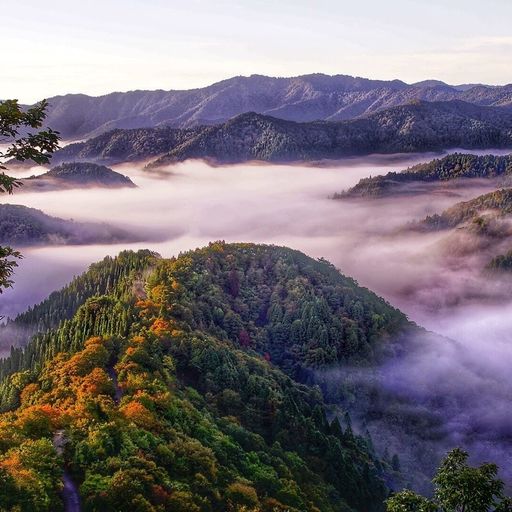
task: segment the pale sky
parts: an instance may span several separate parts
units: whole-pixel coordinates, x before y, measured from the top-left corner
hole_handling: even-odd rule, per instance
[[[94,95],[137,89],[183,89],[203,86],[236,75],[264,74],[274,76],[289,76],[317,72],[385,79],[398,78],[410,83],[433,77],[451,83],[479,82],[501,84],[512,83],[512,0],[238,0],[181,0],[46,0],[0,0],[2,51],[0,73],[0,99],[17,98],[25,103],[59,94],[79,92]]]

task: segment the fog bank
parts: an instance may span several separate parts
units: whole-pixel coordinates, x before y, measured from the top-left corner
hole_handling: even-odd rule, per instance
[[[117,165],[113,169],[131,177],[138,189],[96,189],[25,193],[4,198],[8,202],[17,203],[40,209],[48,214],[80,221],[99,221],[135,231],[143,242],[133,244],[69,247],[50,247],[27,250],[16,274],[16,287],[0,296],[0,314],[12,316],[44,298],[93,262],[124,249],[149,248],[167,257],[204,245],[213,240],[258,242],[285,245],[328,260],[408,314],[410,318],[429,329],[454,339],[458,344],[430,342],[406,358],[383,369],[379,377],[382,387],[391,390],[409,390],[425,407],[448,417],[443,441],[447,446],[459,443],[473,449],[479,460],[487,455],[503,465],[511,466],[512,426],[508,416],[508,402],[512,392],[507,375],[512,362],[512,280],[507,277],[494,278],[481,272],[498,246],[481,247],[477,252],[460,246],[472,240],[455,241],[451,232],[421,233],[401,230],[409,221],[418,220],[493,189],[494,183],[483,180],[473,181],[469,186],[448,184],[431,192],[389,199],[334,201],[329,196],[353,185],[363,177],[401,169],[429,158],[416,155],[397,161],[392,157],[348,160],[335,166],[300,166],[244,165],[212,168],[201,162],[187,162],[158,173],[143,172],[142,165]],[[453,406],[434,406],[432,401],[441,394],[453,399]],[[500,251],[509,245],[505,240],[500,242]],[[397,437],[394,444],[404,441]]]

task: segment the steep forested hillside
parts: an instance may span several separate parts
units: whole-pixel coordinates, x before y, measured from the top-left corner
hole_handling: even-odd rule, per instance
[[[469,201],[458,203],[440,214],[429,216],[418,225],[429,230],[438,230],[454,228],[470,221],[481,223],[488,219],[504,217],[512,214],[512,189],[503,189],[479,196]]]
[[[39,210],[20,205],[0,204],[0,244],[20,246],[105,243],[112,243],[126,241],[135,241],[137,237],[121,229],[110,226],[106,224],[86,223],[52,217]]]
[[[132,181],[127,177],[107,167],[88,162],[69,162],[52,168],[51,170],[43,174],[20,180],[22,185],[17,191],[50,190],[69,188],[96,187],[108,188],[135,187]]]
[[[63,322],[72,318],[80,306],[93,296],[102,296],[108,294],[113,294],[117,297],[132,293],[134,285],[138,279],[142,279],[145,270],[150,267],[157,255],[147,250],[137,252],[127,251],[122,252],[115,258],[107,256],[101,261],[91,265],[87,271],[76,277],[65,287],[50,294],[47,299],[20,314],[13,320],[9,319],[0,326],[0,345],[4,347],[16,347],[11,350],[11,357],[0,361],[0,380],[14,370],[27,369],[33,361],[37,361],[44,357],[42,351],[49,340],[44,337]],[[40,339],[32,342],[28,349],[22,350],[34,334],[38,334]]]
[[[404,330],[415,329],[402,314],[324,261],[315,261],[298,252],[273,246],[217,243],[170,260],[159,259],[148,253],[123,254],[120,260],[107,260],[39,307],[51,316],[42,327],[57,327],[33,340],[24,353],[17,351],[4,364],[0,398],[6,412],[0,417],[0,471],[5,484],[0,492],[0,507],[20,506],[22,510],[58,510],[62,507],[58,493],[63,472],[80,486],[84,510],[269,511],[381,511],[387,491],[384,482],[397,478],[396,467],[377,458],[370,441],[354,436],[349,424],[342,428],[338,419],[331,420],[318,388],[305,386],[310,371],[337,363],[363,364],[378,359]],[[82,290],[83,303],[78,309],[71,290]],[[118,276],[107,285],[109,270]],[[95,281],[100,295],[91,296]]]
[[[477,148],[493,148],[512,147],[512,110],[498,107],[480,107],[458,101],[432,103],[422,102],[394,107],[363,118],[341,122],[320,122],[298,123],[252,113],[240,115],[222,124],[186,130],[166,128],[157,129],[115,130],[88,141],[70,145],[55,154],[54,161],[72,160],[95,160],[104,163],[154,158],[149,167],[156,167],[189,159],[206,159],[221,163],[233,163],[255,160],[274,162],[310,161],[373,153],[392,153],[440,150],[454,147]]]
[[[481,156],[461,153],[455,153],[442,158],[433,160],[427,163],[417,165],[401,172],[391,172],[387,174],[361,179],[359,183],[344,193],[336,194],[334,198],[353,197],[381,197],[389,195],[412,192],[414,183],[432,183],[465,178],[495,178],[501,176],[508,176],[512,174],[512,155],[503,156],[485,155]]]
[[[398,80],[386,81],[339,75],[312,74],[289,78],[275,78],[258,75],[234,77],[203,88],[185,91],[132,91],[124,93],[114,93],[99,97],[73,94],[51,98],[48,124],[61,132],[64,138],[73,139],[90,137],[115,128],[136,128],[163,125],[182,127],[223,122],[237,115],[250,111],[298,122],[321,120],[338,121],[376,112],[380,110],[407,103],[413,100],[444,101],[457,99],[480,105],[512,105],[512,86],[490,87],[482,85],[454,87],[438,81],[427,81],[410,85]]]

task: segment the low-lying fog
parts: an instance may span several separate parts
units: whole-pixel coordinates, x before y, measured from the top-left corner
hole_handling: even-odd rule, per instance
[[[142,171],[143,165],[118,165],[113,169],[129,176],[138,185],[136,189],[96,189],[25,193],[2,198],[6,201],[40,209],[51,215],[83,221],[100,221],[135,230],[154,241],[156,233],[164,242],[105,246],[50,247],[24,250],[24,258],[16,274],[16,287],[0,296],[0,315],[12,316],[47,296],[49,292],[60,287],[93,262],[126,248],[150,248],[167,257],[217,240],[262,242],[290,246],[315,257],[324,257],[402,310],[413,320],[429,329],[457,340],[464,347],[465,361],[461,362],[451,348],[429,347],[394,372],[394,377],[411,386],[420,381],[423,388],[458,392],[466,383],[471,392],[465,415],[458,411],[452,426],[455,441],[459,432],[471,430],[476,417],[480,419],[478,435],[483,446],[496,446],[486,451],[503,465],[512,465],[503,449],[512,445],[512,427],[508,412],[508,401],[512,395],[512,385],[507,376],[512,360],[512,284],[509,280],[492,278],[481,271],[492,255],[488,250],[462,252],[447,233],[422,234],[399,230],[406,224],[493,189],[494,183],[480,180],[453,187],[446,185],[427,194],[381,200],[332,200],[328,197],[355,184],[360,178],[405,168],[418,162],[430,160],[434,155],[354,159],[328,167],[257,165],[242,165],[212,168],[201,162],[180,164],[160,173]]]

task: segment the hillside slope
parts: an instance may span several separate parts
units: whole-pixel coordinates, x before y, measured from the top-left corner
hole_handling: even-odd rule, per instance
[[[481,226],[492,219],[508,216],[512,214],[512,188],[499,190],[482,195],[468,201],[459,203],[439,214],[426,217],[419,225],[428,230],[440,230],[454,228],[469,222],[476,222]]]
[[[0,402],[9,411],[0,416],[0,471],[9,491],[0,495],[2,507],[46,502],[39,510],[58,510],[61,506],[58,494],[64,464],[78,486],[86,510],[127,510],[136,505],[143,510],[223,511],[228,510],[295,511],[381,511],[387,491],[384,482],[399,478],[391,465],[378,459],[368,441],[354,435],[349,425],[342,428],[337,419],[327,421],[328,409],[318,388],[303,385],[309,371],[343,361],[353,363],[378,359],[395,335],[412,327],[401,313],[324,262],[315,261],[296,251],[272,246],[216,243],[168,261],[142,254],[143,264],[112,285],[105,295],[87,297],[71,319],[59,310],[54,315],[62,320],[56,329],[34,339],[23,353],[17,351],[3,367]],[[50,440],[57,434],[65,439],[62,458],[56,457]],[[155,269],[139,284],[147,263]]]
[[[373,153],[399,153],[441,150],[455,147],[476,148],[501,148],[512,147],[512,110],[495,107],[480,107],[459,101],[430,103],[422,102],[390,108],[364,118],[340,122],[320,122],[298,123],[252,113],[240,115],[222,124],[185,130],[166,128],[158,129],[116,130],[82,143],[69,145],[54,155],[54,161],[83,160],[111,163],[134,160],[154,159],[150,168],[192,159],[205,159],[220,163],[234,163],[255,160],[274,162],[312,161]]]
[[[435,159],[427,163],[422,163],[401,172],[392,172],[382,175],[362,179],[353,187],[345,192],[335,195],[335,198],[352,197],[358,197],[377,198],[397,194],[410,193],[414,191],[414,185],[421,183],[433,183],[461,179],[484,178],[493,178],[512,175],[512,155],[502,156],[487,155],[481,156],[469,154],[455,153],[440,159]]]
[[[137,241],[137,236],[122,229],[110,226],[106,224],[78,222],[50,216],[39,210],[20,205],[0,204],[0,243],[20,247],[44,245],[76,245],[98,243],[115,243],[133,241]]]
[[[512,86],[490,87],[479,85],[461,89],[439,82],[431,81],[410,85],[398,80],[389,81],[373,80],[343,75],[328,76],[321,73],[288,78],[275,78],[258,75],[234,77],[200,89],[176,91],[133,91],[94,97],[78,94],[72,94],[50,98],[48,125],[59,131],[67,139],[80,139],[90,137],[117,128],[125,129],[168,125],[182,128],[203,124],[213,124],[225,121],[240,114],[251,111],[278,118],[300,122],[323,120],[337,121],[353,118],[417,100],[434,101],[447,101],[457,99],[485,106],[503,106],[512,104]]]
[[[43,174],[20,180],[23,186],[17,190],[20,192],[27,191],[40,191],[55,190],[73,188],[86,188],[91,187],[112,188],[135,187],[134,183],[127,177],[107,167],[88,162],[68,162],[55,167]]]

